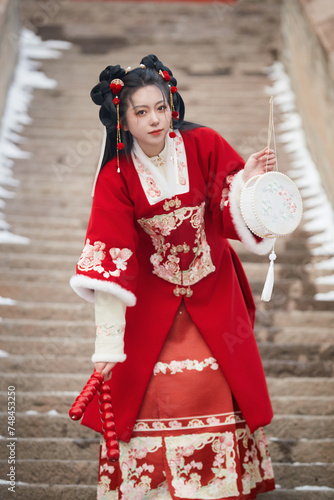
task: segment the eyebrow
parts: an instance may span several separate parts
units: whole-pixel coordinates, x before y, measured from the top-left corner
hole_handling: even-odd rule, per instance
[[[133,106],[133,109],[139,108],[143,108],[143,107],[147,108],[150,106],[146,105],[142,104],[144,105],[139,105]],[[161,103],[165,103],[165,102],[163,99],[158,101],[155,104],[155,106]]]

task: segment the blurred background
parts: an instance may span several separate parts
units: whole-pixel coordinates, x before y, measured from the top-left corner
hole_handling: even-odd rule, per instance
[[[245,268],[257,305],[256,334],[276,415],[267,430],[278,488],[261,499],[334,499],[334,381],[333,377],[334,323],[334,6],[333,0],[156,1],[0,0],[0,357],[1,365],[0,496],[6,500],[15,492],[17,500],[96,499],[99,436],[69,419],[68,410],[91,373],[95,334],[93,307],[80,300],[68,286],[83,245],[91,204],[90,192],[101,148],[102,130],[97,109],[88,96],[106,65],[137,66],[143,56],[154,52],[174,73],[186,107],[186,119],[217,129],[244,158],[267,145],[269,97],[274,95],[274,116],[278,169],[295,180],[303,196],[304,210],[302,225],[290,236],[277,240],[274,293],[270,303],[259,301],[269,262],[267,258],[250,254],[237,242],[233,242]],[[8,407],[8,387],[15,391],[15,405]],[[15,441],[12,451],[6,444]]]

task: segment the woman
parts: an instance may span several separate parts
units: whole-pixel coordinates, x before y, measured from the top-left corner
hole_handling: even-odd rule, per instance
[[[255,308],[250,288],[238,258],[227,239],[241,239],[247,248],[263,255],[270,250],[272,244],[254,237],[247,229],[240,214],[239,201],[242,185],[251,177],[273,168],[276,159],[273,151],[264,150],[254,154],[245,162],[220,135],[208,128],[184,122],[184,105],[171,71],[154,56],[144,57],[139,68],[124,70],[118,66],[105,68],[91,94],[93,101],[100,106],[100,118],[106,129],[106,143],[102,167],[98,175],[84,249],[71,284],[78,294],[95,303],[97,333],[93,360],[95,370],[102,373],[110,385],[121,455],[118,466],[107,461],[105,445],[101,442],[98,499],[235,499],[252,499],[259,493],[275,489],[267,443],[262,427],[271,421],[272,411],[262,365],[253,332]],[[83,423],[100,433],[102,428],[96,398],[85,412]]]

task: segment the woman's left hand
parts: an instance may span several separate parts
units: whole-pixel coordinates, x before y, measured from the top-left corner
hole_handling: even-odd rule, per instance
[[[272,171],[276,163],[276,157],[274,151],[266,147],[266,148],[262,150],[251,155],[248,159],[246,163],[244,168],[242,177],[244,182],[247,182],[251,177],[265,173],[267,171]]]

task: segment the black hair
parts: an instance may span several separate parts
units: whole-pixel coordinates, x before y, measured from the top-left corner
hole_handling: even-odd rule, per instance
[[[108,66],[100,75],[100,83],[95,86],[91,92],[91,97],[93,102],[101,106],[99,114],[100,120],[106,128],[107,134],[106,144],[104,154],[102,161],[101,168],[116,155],[117,149],[117,114],[116,107],[113,101],[115,97],[110,87],[111,81],[117,78],[123,80],[124,86],[119,94],[120,101],[119,106],[119,117],[122,124],[126,124],[126,113],[128,106],[134,92],[140,88],[151,85],[157,86],[161,91],[165,101],[170,107],[170,86],[177,86],[177,82],[169,68],[163,65],[155,55],[150,55],[143,58],[139,67],[129,71],[126,71],[118,65],[116,66]],[[199,125],[184,121],[185,108],[183,100],[178,91],[172,94],[174,110],[178,112],[178,119],[173,118],[173,128],[185,130],[199,127]],[[123,126],[121,130],[121,139],[124,145],[121,154],[129,155],[131,151],[133,143],[133,137],[129,131],[125,131]],[[163,72],[167,71],[170,79],[169,84],[164,79],[159,72]]]

